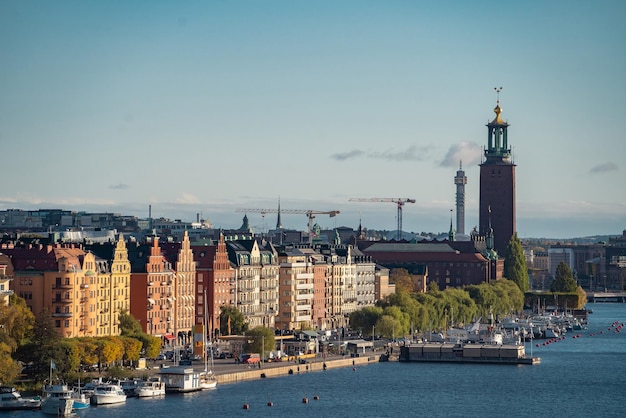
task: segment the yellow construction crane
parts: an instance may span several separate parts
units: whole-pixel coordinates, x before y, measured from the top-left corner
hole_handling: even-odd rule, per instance
[[[391,202],[396,203],[397,207],[397,239],[400,240],[402,231],[402,209],[405,203],[416,203],[416,199],[404,198],[350,198],[349,201],[360,202]]]
[[[236,209],[237,212],[254,213],[259,213],[263,216],[268,213],[291,214],[305,214],[308,218],[308,227],[309,243],[312,243],[313,231],[313,220],[315,217],[315,215],[328,215],[333,218],[341,212],[336,210],[330,211],[302,210],[278,209]]]

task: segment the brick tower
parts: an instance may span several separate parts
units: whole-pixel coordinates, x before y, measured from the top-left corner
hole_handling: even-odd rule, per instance
[[[484,153],[485,158],[480,165],[480,196],[479,219],[479,234],[486,237],[489,232],[491,224],[493,231],[494,248],[501,257],[505,256],[507,245],[516,229],[515,165],[512,161],[510,148],[508,144],[507,131],[509,124],[501,119],[502,108],[500,107],[499,96],[500,88],[496,89],[498,96],[497,105],[494,110],[496,117],[486,125],[488,129],[488,143]]]

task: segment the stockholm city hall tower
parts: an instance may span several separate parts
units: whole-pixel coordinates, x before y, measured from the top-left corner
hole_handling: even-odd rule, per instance
[[[487,124],[488,130],[488,142],[484,154],[485,159],[480,165],[479,235],[489,238],[493,233],[493,245],[499,256],[505,257],[507,246],[516,229],[515,165],[512,161],[510,148],[508,142],[507,133],[508,123],[502,120],[501,115],[502,110],[499,100],[500,87],[495,90],[498,94],[497,105],[494,110],[495,118]]]

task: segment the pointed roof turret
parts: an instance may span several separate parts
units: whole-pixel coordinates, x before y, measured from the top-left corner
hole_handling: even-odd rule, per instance
[[[449,241],[455,241],[455,231],[453,227],[453,223],[452,219],[453,213],[453,209],[450,209],[450,226],[448,236]]]
[[[278,204],[278,211],[277,218],[276,229],[283,229],[283,227],[281,219],[280,204],[280,199],[279,197]]]

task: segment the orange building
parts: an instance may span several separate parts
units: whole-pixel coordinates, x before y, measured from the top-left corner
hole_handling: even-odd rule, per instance
[[[175,288],[174,284],[175,274],[171,267],[171,263],[161,254],[161,250],[158,244],[158,237],[152,237],[152,246],[140,245],[132,249],[137,258],[131,257],[137,261],[145,260],[144,251],[148,252],[146,263],[131,272],[130,289],[130,312],[140,323],[144,332],[154,336],[162,337],[167,341],[175,340],[173,319],[175,298],[174,293]]]
[[[2,249],[11,262],[6,271],[12,270],[13,282],[13,290],[26,301],[27,305],[36,316],[46,310],[51,314],[55,328],[63,337],[96,336],[96,299],[89,287],[96,288],[95,257],[82,249],[73,245],[65,247],[58,244],[54,246],[32,245],[22,248],[8,247]]]
[[[210,332],[209,337],[214,338],[216,331],[220,329],[220,306],[235,305],[234,297],[235,293],[234,285],[235,271],[230,264],[226,247],[224,236],[220,235],[218,245],[202,246],[194,247],[194,253],[197,265],[197,276],[195,300],[196,304],[196,324],[201,325],[205,324],[204,311],[204,305],[207,304],[207,317],[206,322]],[[206,302],[204,297],[206,291]]]

